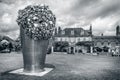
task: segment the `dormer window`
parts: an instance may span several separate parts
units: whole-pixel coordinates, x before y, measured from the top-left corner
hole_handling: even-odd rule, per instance
[[[84,35],[84,31],[82,30],[80,34],[80,35]]]
[[[71,35],[74,35],[74,30],[72,30],[71,33]]]
[[[62,31],[63,36],[65,33],[65,31]]]

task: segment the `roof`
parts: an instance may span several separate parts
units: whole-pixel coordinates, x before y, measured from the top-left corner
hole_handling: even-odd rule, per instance
[[[93,41],[84,41],[80,42],[77,42],[76,44],[77,46],[84,45],[88,46],[93,45]]]
[[[103,41],[101,40],[106,41],[106,40],[113,41],[120,41],[120,36],[93,36],[93,41]]]
[[[7,36],[1,35],[0,36],[0,41],[4,40],[8,40],[6,41],[13,43],[11,44],[16,44],[16,42],[14,40]]]
[[[93,36],[93,39],[120,39],[120,36]]]
[[[65,29],[60,32],[62,33],[58,33],[58,34],[54,36],[57,37],[80,37],[85,36],[83,37],[88,36],[90,36],[89,30],[85,30],[82,28],[65,28]]]

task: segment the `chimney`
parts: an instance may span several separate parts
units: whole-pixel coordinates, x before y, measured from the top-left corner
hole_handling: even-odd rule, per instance
[[[90,30],[89,28],[90,34],[91,36],[92,34],[92,24],[90,24]]]
[[[116,36],[118,36],[120,32],[120,29],[119,24],[116,28]]]
[[[100,35],[103,36],[103,33]]]

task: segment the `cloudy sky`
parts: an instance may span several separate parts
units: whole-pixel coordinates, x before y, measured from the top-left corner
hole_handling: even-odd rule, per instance
[[[115,35],[115,31],[116,25],[120,24],[120,0],[0,0],[0,35],[7,35],[14,39],[15,39],[18,37],[19,33],[19,27],[16,22],[17,14],[17,13],[19,9],[23,9],[25,6],[33,4],[45,4],[49,5],[50,8],[56,16],[57,20],[56,26],[61,26],[62,28],[69,27],[81,27],[85,29],[89,29],[89,25],[92,24],[93,28],[93,34],[95,35],[99,35],[102,33],[104,33],[104,35]]]

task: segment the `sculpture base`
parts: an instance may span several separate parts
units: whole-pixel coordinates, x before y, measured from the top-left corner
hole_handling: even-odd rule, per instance
[[[17,74],[23,75],[34,76],[41,76],[39,77],[43,76],[53,70],[53,68],[44,68],[44,71],[42,72],[24,72],[24,69],[22,68],[20,69],[18,69],[10,72],[8,73]]]

